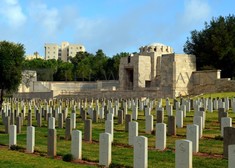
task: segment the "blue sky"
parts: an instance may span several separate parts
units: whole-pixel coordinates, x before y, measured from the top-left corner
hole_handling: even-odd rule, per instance
[[[121,52],[138,52],[140,46],[147,45],[156,42],[171,46],[176,53],[183,53],[183,47],[192,30],[203,30],[205,22],[209,22],[213,17],[224,16],[231,14],[235,14],[235,0],[0,0],[0,40],[6,40],[24,44],[26,49],[26,54],[32,54],[37,50],[40,55],[44,56],[44,43],[55,43],[59,44],[63,41],[67,41],[71,43],[79,44],[83,44],[88,52],[95,53],[98,49],[102,49],[109,57]]]

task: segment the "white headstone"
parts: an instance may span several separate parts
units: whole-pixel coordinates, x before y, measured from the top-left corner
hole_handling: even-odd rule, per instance
[[[182,128],[183,126],[183,111],[182,110],[178,110],[177,112],[176,110],[176,125],[178,128]]]
[[[54,117],[50,117],[49,120],[49,124],[48,129],[55,129],[55,118]]]
[[[146,107],[145,110],[145,116],[151,115],[151,109],[148,107]]]
[[[16,145],[17,143],[17,129],[16,125],[10,125],[9,130],[9,149],[12,145]]]
[[[75,160],[82,159],[82,132],[78,130],[73,130],[72,132],[72,136],[71,149],[71,153],[73,157]]]
[[[197,153],[199,150],[199,126],[195,124],[190,124],[192,125],[187,125],[186,139],[192,141],[192,152],[193,152]]]
[[[195,124],[199,126],[199,138],[201,138],[203,134],[202,121],[202,117],[200,116],[194,116],[193,120],[193,124]]]
[[[130,121],[132,122],[129,122],[129,125],[128,130],[129,128],[128,133],[128,143],[129,145],[133,145],[134,143],[134,139],[137,135],[138,137],[138,122],[134,121]]]
[[[166,124],[164,123],[156,123],[156,141],[155,145],[156,149],[163,150],[166,148]]]
[[[75,129],[76,127],[76,113],[71,113],[71,125],[72,129]]]
[[[166,108],[167,114],[168,116],[172,116],[173,114],[173,109],[172,105],[167,105]]]
[[[208,102],[208,110],[209,112],[213,112],[213,103],[212,99],[209,99]]]
[[[107,116],[107,120],[113,120],[113,116],[115,116],[111,113],[108,113]]]
[[[148,139],[146,137],[142,136],[137,136],[136,138],[135,136],[134,143],[134,168],[147,168],[148,166]]]
[[[110,134],[111,136],[111,140],[113,143],[113,135],[114,137],[113,128],[113,120],[106,120],[105,123],[105,132]]]
[[[224,127],[232,127],[232,118],[228,117],[222,117],[221,120],[221,135],[223,138],[224,134]]]
[[[112,143],[111,136],[109,133],[101,133],[99,137],[99,165],[100,165],[104,166],[109,167],[109,166],[111,162],[111,151],[112,153],[111,146]]]
[[[153,116],[151,115],[149,115],[145,117],[145,131],[147,134],[151,134],[151,133],[153,130]]]
[[[190,168],[194,167],[192,165],[192,142],[188,140],[176,140],[175,155],[175,168]]]
[[[27,129],[27,144],[26,147],[27,145],[26,150],[28,153],[33,153],[34,152],[35,142],[35,127],[32,126],[28,126]]]
[[[138,118],[138,107],[135,106],[135,104],[132,108],[132,118],[133,120],[137,120]]]

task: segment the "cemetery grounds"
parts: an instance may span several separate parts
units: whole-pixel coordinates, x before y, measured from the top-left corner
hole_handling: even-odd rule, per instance
[[[17,135],[17,143],[18,149],[15,151],[9,149],[8,145],[9,139],[9,135],[5,133],[5,129],[0,116],[0,167],[35,167],[33,168],[42,167],[99,167],[99,134],[105,131],[104,119],[99,119],[98,123],[92,123],[92,143],[83,140],[82,145],[82,160],[69,162],[62,161],[62,156],[70,153],[71,147],[71,140],[65,140],[65,129],[60,129],[56,127],[57,133],[57,156],[53,158],[47,156],[47,136],[48,132],[47,125],[47,121],[42,120],[42,127],[38,127],[33,113],[33,126],[35,126],[35,150],[34,154],[29,154],[25,152],[26,146],[26,135],[27,121],[25,118],[21,133]],[[203,131],[203,136],[199,141],[199,153],[193,154],[193,168],[215,168],[228,167],[228,160],[223,159],[223,140],[221,137],[220,125],[218,121],[218,111],[214,110],[213,112],[206,112],[206,121],[205,128]],[[145,134],[145,117],[143,111],[139,111],[138,115],[139,131],[139,136],[144,136],[148,138],[148,167],[157,167],[168,168],[175,167],[175,141],[181,139],[186,139],[186,126],[193,123],[193,117],[194,113],[193,110],[187,113],[187,117],[184,118],[184,128],[176,128],[176,136],[167,136],[166,150],[160,151],[155,149],[155,133],[153,130],[152,134]],[[125,132],[125,124],[118,124],[117,117],[114,117],[114,140],[112,144],[112,163],[109,167],[133,167],[133,147],[128,144],[128,132]],[[201,96],[193,97],[194,98],[210,97],[214,98],[221,97],[227,97],[231,98],[235,95],[234,91],[229,93],[224,93],[210,94]],[[84,123],[79,115],[79,110],[77,110],[76,129],[81,131],[84,135]],[[150,112],[154,117],[154,128],[156,121],[156,110],[155,108]],[[234,120],[235,115],[230,108],[227,115]],[[164,109],[164,123],[167,123],[168,118],[167,117],[166,109]],[[132,109],[128,109],[128,114],[132,113]],[[71,113],[72,107],[69,107],[69,114]],[[165,101],[163,98],[163,106],[165,105]],[[171,100],[171,104],[173,104],[173,100]],[[34,113],[33,108],[32,111]]]

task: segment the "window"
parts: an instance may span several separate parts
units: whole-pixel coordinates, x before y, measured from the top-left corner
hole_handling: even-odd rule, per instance
[[[151,81],[145,81],[145,86],[146,88],[150,88],[151,84]]]
[[[128,55],[128,63],[130,63],[131,59],[130,55],[129,57]]]

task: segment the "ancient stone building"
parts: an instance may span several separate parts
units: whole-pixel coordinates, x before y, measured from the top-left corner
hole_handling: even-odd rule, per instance
[[[147,46],[140,47],[140,52],[134,55],[127,57],[121,58],[119,69],[119,73],[120,89],[123,90],[144,91],[142,90],[157,92],[158,95],[162,97],[176,97],[182,95],[188,95],[193,84],[191,81],[193,72],[196,71],[196,59],[194,55],[180,54],[175,54],[172,48],[168,46],[159,43],[155,43]]]

